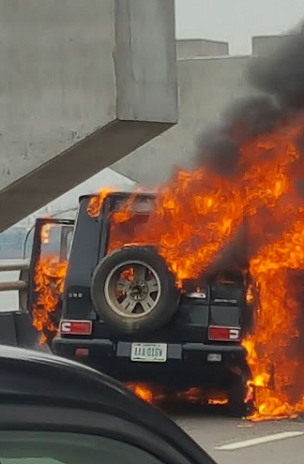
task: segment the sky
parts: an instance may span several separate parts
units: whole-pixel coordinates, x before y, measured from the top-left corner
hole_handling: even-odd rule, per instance
[[[287,32],[304,18],[304,0],[175,0],[176,4],[176,34],[178,39],[191,38],[203,38],[226,41],[230,42],[230,54],[251,54],[251,37],[257,35],[269,35]]]

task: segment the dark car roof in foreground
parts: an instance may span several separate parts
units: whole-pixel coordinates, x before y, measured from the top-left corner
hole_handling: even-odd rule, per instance
[[[65,407],[84,408],[90,408],[95,411],[105,409],[115,415],[120,416],[142,425],[172,443],[178,448],[190,449],[194,454],[193,458],[200,461],[201,451],[187,435],[168,418],[136,397],[118,382],[105,375],[90,368],[69,360],[40,352],[0,345],[0,403],[9,401],[33,404],[38,403],[64,403]]]
[[[117,381],[91,368],[70,360],[42,352],[0,345],[0,403],[2,395],[9,394],[15,396],[21,396],[25,398],[40,396],[51,399],[63,399],[67,401],[74,402],[112,405],[116,407],[128,408],[128,403],[138,399]]]

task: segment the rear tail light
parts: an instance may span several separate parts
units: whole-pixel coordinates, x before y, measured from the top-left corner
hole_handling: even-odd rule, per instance
[[[92,333],[92,321],[61,320],[60,325],[60,334],[77,335],[91,335]]]
[[[236,327],[228,327],[210,326],[209,328],[208,337],[210,341],[230,341],[239,342],[240,340],[240,328]]]

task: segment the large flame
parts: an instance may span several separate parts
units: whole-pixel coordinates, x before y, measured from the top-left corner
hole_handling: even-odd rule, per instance
[[[54,256],[49,256],[47,257],[41,257],[37,263],[35,275],[35,291],[37,294],[37,300],[32,311],[33,324],[40,334],[40,344],[46,343],[51,338],[57,334],[58,328],[58,322],[52,318],[58,306],[61,295],[63,291],[64,280],[67,268],[67,261],[58,261],[58,258]]]
[[[156,405],[159,404],[171,402],[179,402],[191,404],[214,406],[223,406],[228,404],[228,399],[224,392],[205,390],[199,387],[192,387],[185,390],[180,390],[174,391],[170,390],[168,391],[163,387],[150,384],[128,383],[124,385],[145,402]]]
[[[34,279],[36,300],[33,306],[32,311],[33,325],[40,334],[40,345],[49,341],[57,334],[58,328],[58,321],[55,316],[63,290],[65,277],[67,268],[67,261],[60,261],[59,257],[55,255],[43,255],[41,252],[36,265]],[[50,244],[50,232],[53,225],[50,223],[45,223],[41,230],[41,244]]]
[[[290,416],[304,411],[304,368],[302,354],[304,347],[300,336],[301,326],[301,318],[304,308],[301,304],[299,292],[303,289],[296,280],[301,278],[304,285],[304,274],[294,275],[292,271],[304,269],[304,216],[299,212],[298,219],[291,226],[288,231],[284,232],[281,238],[261,248],[250,264],[251,272],[259,286],[260,305],[256,319],[255,333],[243,342],[248,351],[248,362],[253,372],[256,389],[258,413],[253,418],[266,417],[274,417],[281,418]]]
[[[254,332],[242,342],[248,353],[248,361],[253,374],[253,384],[256,388],[257,418],[276,417],[285,417],[304,411],[304,373],[302,351],[304,351],[304,330],[299,328],[304,306],[300,299],[301,279],[296,271],[304,270],[304,198],[297,193],[299,182],[304,178],[304,164],[298,142],[304,131],[304,119],[302,115],[291,118],[271,133],[248,139],[241,145],[237,171],[234,176],[223,178],[202,167],[191,173],[180,169],[166,186],[159,191],[156,202],[156,207],[145,224],[134,223],[131,227],[121,227],[132,220],[132,202],[127,201],[121,211],[113,214],[111,231],[110,250],[128,244],[144,244],[154,245],[165,259],[175,275],[178,284],[182,285],[184,279],[196,279],[221,255],[221,251],[233,240],[242,223],[247,223],[247,254],[249,258],[248,266],[259,292],[259,307],[256,315]],[[100,210],[101,201],[106,195],[106,191],[94,200]],[[248,299],[252,299],[249,292]]]
[[[293,188],[289,174],[291,166],[299,161],[300,155],[296,149],[295,142],[302,129],[302,121],[295,121],[291,124],[280,128],[276,133],[250,140],[242,146],[239,166],[240,176],[232,178],[222,178],[202,168],[192,172],[178,171],[168,185],[161,190],[157,198],[157,205],[146,224],[130,229],[128,237],[122,235],[120,224],[130,219],[130,214],[114,213],[113,220],[119,227],[112,227],[110,249],[122,246],[126,243],[149,244],[157,246],[160,254],[164,257],[179,281],[195,278],[208,267],[214,258],[231,240],[245,217],[258,217],[263,209],[275,210],[281,199],[292,193]],[[131,207],[128,201],[125,206],[125,210]]]

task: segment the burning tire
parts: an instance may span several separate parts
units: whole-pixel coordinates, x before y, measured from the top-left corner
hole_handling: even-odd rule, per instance
[[[162,257],[160,257],[152,247],[129,246],[121,248],[106,256],[98,265],[93,275],[91,293],[94,306],[101,318],[117,332],[133,334],[152,332],[168,323],[177,309],[180,295],[175,285],[175,280]]]
[[[236,376],[231,383],[228,392],[228,412],[230,416],[235,417],[244,417],[253,413],[254,409],[254,404],[252,399],[246,403],[245,399],[246,395],[246,383],[242,377],[243,376]]]

